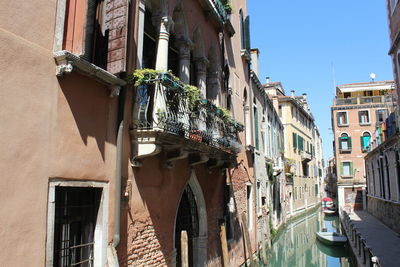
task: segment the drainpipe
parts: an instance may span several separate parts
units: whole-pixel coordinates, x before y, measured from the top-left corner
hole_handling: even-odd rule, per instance
[[[114,226],[114,232],[113,239],[112,243],[108,246],[107,255],[107,266],[112,267],[119,267],[118,258],[116,248],[120,242],[120,227],[121,205],[121,191],[122,169],[123,145],[123,119],[119,126],[117,138],[117,147],[116,164],[115,187],[115,195]]]
[[[115,249],[119,244],[120,240],[120,226],[121,204],[121,190],[122,170],[122,166],[123,144],[123,119],[120,123],[118,131],[117,140],[117,149],[116,166],[116,170],[115,193],[115,207],[114,218],[115,216],[114,225],[115,223],[114,232],[113,242],[112,244]]]

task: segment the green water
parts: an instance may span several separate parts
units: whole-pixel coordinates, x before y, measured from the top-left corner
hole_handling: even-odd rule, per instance
[[[321,243],[316,239],[315,233],[325,227],[329,231],[335,231],[339,232],[340,225],[338,216],[326,216],[319,210],[311,214],[306,215],[289,224],[277,238],[272,247],[269,253],[268,262],[266,266],[273,267],[287,267],[291,266],[300,267],[334,267],[338,266],[349,267],[353,267],[349,259],[349,248],[345,246],[328,246]]]

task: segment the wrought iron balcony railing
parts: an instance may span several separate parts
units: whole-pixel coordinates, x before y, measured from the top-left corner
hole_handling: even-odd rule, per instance
[[[168,73],[158,73],[137,87],[139,107],[135,126],[136,130],[152,130],[167,133],[220,149],[226,152],[234,154],[240,152],[241,146],[238,139],[238,132],[243,131],[243,125],[231,119],[225,110],[219,108],[207,99],[201,99],[196,96],[191,96],[192,92],[186,89],[188,86],[182,83]]]

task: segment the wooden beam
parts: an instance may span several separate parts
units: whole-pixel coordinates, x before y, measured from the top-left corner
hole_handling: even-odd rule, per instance
[[[241,220],[242,218],[242,226],[244,234],[245,241],[245,245],[247,249],[248,256],[250,261],[250,266],[254,266],[253,254],[252,251],[249,232],[248,230],[247,219],[246,213],[242,213]]]
[[[225,223],[222,221],[220,224],[220,236],[222,252],[223,260],[223,266],[226,267],[230,267],[230,262],[228,250],[226,235],[226,230]]]

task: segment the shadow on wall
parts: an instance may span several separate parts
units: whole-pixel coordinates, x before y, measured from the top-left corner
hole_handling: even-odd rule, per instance
[[[93,137],[96,141],[97,146],[102,158],[103,162],[105,161],[105,142],[116,145],[116,138],[117,100],[108,97],[109,89],[104,85],[99,83],[88,77],[87,77],[74,72],[65,76],[58,78],[62,93],[65,97],[68,106],[64,106],[63,100],[59,96],[58,103],[59,126],[56,127],[65,134],[69,134],[73,135],[75,131],[72,127],[76,127],[85,146],[88,146],[88,137]],[[69,121],[69,109],[72,114],[76,125],[71,124],[63,125]],[[69,139],[71,136],[67,136]]]

